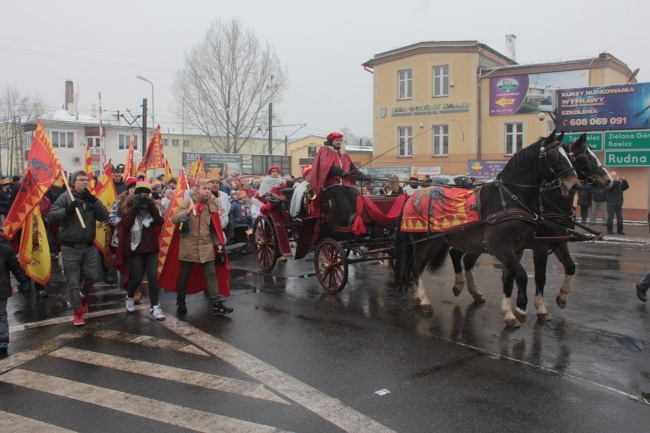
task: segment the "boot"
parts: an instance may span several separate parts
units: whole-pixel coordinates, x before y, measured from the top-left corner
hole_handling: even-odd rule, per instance
[[[176,302],[177,309],[177,313],[182,314],[186,314],[187,310],[185,300],[185,296],[177,296],[177,304]]]

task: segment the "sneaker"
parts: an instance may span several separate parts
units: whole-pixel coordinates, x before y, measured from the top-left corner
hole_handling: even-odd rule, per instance
[[[105,283],[108,284],[116,284],[116,278],[115,278],[111,276],[106,276],[104,279]]]
[[[618,233],[616,234],[621,235],[625,235],[625,232],[623,231],[618,231]]]
[[[647,297],[646,295],[647,289],[643,289],[638,282],[636,285],[636,292],[638,299],[642,301],[643,302],[647,302]]]
[[[150,318],[160,321],[165,320],[165,316],[160,306],[161,305],[156,305],[150,308]]]
[[[73,322],[74,326],[81,326],[85,325],[84,314],[83,310],[82,308],[78,308],[74,310],[73,311]]]
[[[221,315],[228,314],[234,311],[232,308],[228,308],[220,301],[213,303],[213,312],[215,316],[219,316]]]
[[[129,312],[133,312],[135,311],[135,307],[134,298],[130,298],[127,296],[126,295],[125,302],[125,306],[127,311]]]
[[[187,309],[186,305],[185,300],[177,300],[177,304],[176,305],[177,309],[177,313],[182,314],[186,314],[188,310]]]
[[[37,291],[37,294],[39,298],[48,298],[49,294],[43,289]]]
[[[88,312],[88,308],[87,297],[82,295],[81,298],[81,302],[82,306],[81,308],[83,313],[87,313]]]

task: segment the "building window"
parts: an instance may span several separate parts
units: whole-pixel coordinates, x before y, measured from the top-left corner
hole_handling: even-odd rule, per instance
[[[447,156],[449,152],[449,125],[436,125],[433,129],[433,156]]]
[[[53,148],[74,148],[74,137],[72,132],[52,131],[50,135]]]
[[[180,140],[178,139],[172,139],[172,146],[177,147],[179,147]]]
[[[317,147],[315,146],[309,146],[308,148],[308,152],[307,156],[310,157],[315,157],[317,152]]]
[[[189,139],[184,139],[183,142],[183,147],[189,147],[190,143]]]
[[[434,96],[447,96],[449,92],[449,65],[443,65],[439,66],[434,66]]]
[[[162,140],[162,145],[165,146],[169,146],[169,140],[165,138],[163,139]]]
[[[506,134],[505,138],[506,150],[506,155],[512,155],[523,148],[523,123],[506,123]]]
[[[412,156],[412,127],[398,127],[399,135],[399,156]]]
[[[398,94],[398,99],[412,99],[412,70],[408,69],[409,70],[404,70],[398,71],[398,85],[399,89]]]
[[[87,146],[88,145],[90,145],[91,150],[91,154],[100,154],[101,152],[100,145],[101,147],[101,138],[99,137],[86,137]]]
[[[134,145],[134,150],[138,150],[138,137],[137,135],[125,134],[118,134],[118,149],[123,150],[128,150],[129,148],[131,139],[133,139]]]

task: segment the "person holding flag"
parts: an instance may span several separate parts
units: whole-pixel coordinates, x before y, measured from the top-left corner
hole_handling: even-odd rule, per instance
[[[68,300],[73,311],[73,325],[78,326],[85,325],[84,313],[88,311],[87,297],[93,287],[99,269],[98,256],[94,244],[96,233],[96,221],[105,222],[108,218],[108,211],[104,204],[93,195],[88,188],[90,179],[85,171],[77,171],[70,177],[70,189],[68,194],[62,194],[52,206],[47,218],[50,223],[61,221],[60,232],[62,259],[68,292]],[[80,289],[79,282],[83,280],[83,284]]]

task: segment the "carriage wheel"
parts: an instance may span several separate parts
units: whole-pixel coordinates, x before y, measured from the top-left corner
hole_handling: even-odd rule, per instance
[[[270,219],[265,217],[258,217],[253,226],[253,251],[256,259],[261,269],[267,272],[273,269],[277,262],[277,252],[276,238],[272,224]]]
[[[346,253],[340,245],[340,244],[332,239],[326,238],[319,242],[316,248],[314,260],[316,274],[321,285],[324,289],[331,293],[338,293],[344,288],[347,282],[348,274],[348,264],[346,258]]]

